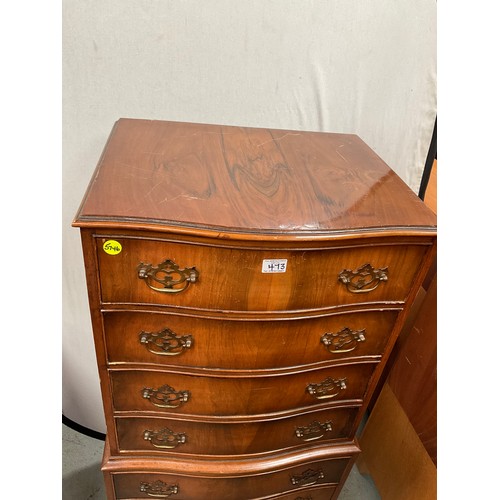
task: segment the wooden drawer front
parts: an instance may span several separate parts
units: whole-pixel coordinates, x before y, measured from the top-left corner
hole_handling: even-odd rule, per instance
[[[347,440],[359,408],[349,407],[310,413],[283,419],[244,423],[212,423],[162,418],[125,417],[115,419],[120,452],[136,452],[162,454],[234,455],[257,454],[300,446],[314,441],[320,443],[326,440]]]
[[[310,407],[323,403],[354,399],[361,400],[366,392],[367,386],[376,363],[365,362],[288,375],[257,377],[227,377],[197,376],[174,373],[137,370],[111,371],[114,407],[116,411],[152,411],[167,414],[185,414],[215,416],[257,415]]]
[[[345,468],[349,462],[349,458],[339,458],[331,460],[314,462],[272,473],[243,477],[219,478],[207,478],[143,472],[127,473],[113,473],[113,480],[117,499],[150,498],[155,495],[151,494],[156,487],[156,496],[163,492],[176,491],[169,498],[177,500],[197,500],[213,498],[219,500],[254,499],[285,493],[296,492],[299,497],[310,490],[307,486],[326,484],[334,485],[338,483]]]
[[[245,311],[297,310],[376,301],[404,301],[407,295],[426,248],[425,246],[387,246],[351,248],[335,250],[289,251],[232,249],[115,237],[122,247],[121,253],[110,255],[103,250],[104,238],[96,238],[100,274],[102,301],[106,303],[144,303],[208,309]],[[159,268],[167,260],[174,261],[181,271],[195,267],[198,274],[194,282],[184,281],[179,287],[187,287],[177,293],[156,291],[149,287],[162,288],[162,284],[150,280],[152,271],[138,270],[140,263],[153,265],[158,279],[166,279],[167,274]],[[356,271],[365,264],[370,264],[376,270],[387,269],[387,281],[374,281],[372,285],[377,287],[364,293],[348,291],[348,285],[339,281],[339,275],[345,270]],[[262,273],[264,259],[287,259],[286,272],[274,273]],[[169,268],[168,278],[179,279],[179,274],[171,273]],[[358,278],[345,276],[352,283]]]
[[[131,312],[114,312],[104,313],[104,319],[108,359],[110,363],[151,363],[159,365],[236,369],[265,369],[304,365],[311,363],[348,358],[353,356],[378,355],[382,354],[399,311],[389,310],[350,313],[312,319],[271,321],[230,321],[215,319],[204,319],[166,314]]]

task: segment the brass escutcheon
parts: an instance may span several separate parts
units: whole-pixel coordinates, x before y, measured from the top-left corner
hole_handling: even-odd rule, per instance
[[[185,350],[190,348],[193,344],[193,337],[190,335],[185,335],[179,336],[174,332],[168,328],[162,330],[157,332],[149,332],[141,331],[139,334],[139,340],[151,353],[166,356],[173,356],[182,354]]]
[[[332,423],[333,422],[329,421],[322,423],[315,421],[307,426],[301,427],[296,428],[295,432],[296,436],[304,441],[311,441],[319,439],[323,437],[326,432],[331,432],[333,429]]]
[[[187,435],[183,433],[175,433],[171,430],[167,428],[162,429],[157,431],[145,430],[143,434],[144,440],[149,441],[153,446],[157,448],[168,449],[173,449],[180,445],[187,442]]]
[[[365,335],[365,329],[359,330],[352,330],[346,327],[336,333],[327,332],[321,337],[321,341],[329,352],[333,354],[338,354],[345,353],[355,350],[359,342],[363,342],[366,340]]]
[[[345,284],[348,291],[354,293],[366,293],[374,290],[378,287],[380,283],[388,280],[388,267],[377,269],[373,268],[371,264],[368,263],[363,265],[354,271],[347,269],[344,270],[339,274],[338,279],[341,283]]]
[[[309,469],[298,475],[291,476],[290,480],[293,485],[300,486],[310,486],[315,484],[321,479],[325,478],[324,472],[320,469],[317,470]]]
[[[168,385],[165,385],[157,389],[147,388],[142,389],[142,395],[144,399],[147,399],[154,405],[161,408],[177,408],[189,400],[190,395],[190,391],[175,391],[175,389]]]
[[[329,399],[334,397],[338,395],[341,391],[346,389],[346,378],[338,379],[332,379],[330,376],[323,381],[319,383],[311,383],[306,387],[306,391],[311,395],[317,399]]]
[[[172,260],[168,259],[156,266],[149,264],[145,264],[141,262],[137,268],[139,279],[144,280],[148,287],[155,291],[163,293],[179,293],[185,290],[190,284],[197,281],[199,274],[195,267],[182,269]]]
[[[169,485],[160,480],[158,480],[153,483],[141,482],[139,490],[143,493],[145,493],[149,496],[157,498],[167,498],[173,495],[177,495],[180,490],[178,485]]]

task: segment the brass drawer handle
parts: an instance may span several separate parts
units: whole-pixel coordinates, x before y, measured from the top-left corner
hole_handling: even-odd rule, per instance
[[[140,488],[140,492],[146,493],[149,496],[157,498],[167,498],[173,495],[178,494],[180,490],[178,485],[169,485],[160,480],[158,480],[153,483],[141,482]]]
[[[295,432],[296,436],[304,441],[313,441],[322,438],[326,432],[331,432],[333,429],[332,422],[328,421],[324,423],[322,423],[315,421],[307,426],[301,427],[296,428]]]
[[[167,385],[165,385],[157,389],[147,388],[142,389],[142,395],[144,399],[148,399],[154,405],[161,408],[177,408],[189,400],[190,395],[190,391],[175,391],[175,389]]]
[[[317,399],[329,399],[334,397],[338,395],[341,391],[346,389],[346,378],[338,379],[332,379],[330,376],[323,381],[319,383],[311,383],[306,387],[306,391]]]
[[[368,262],[354,271],[347,269],[343,270],[338,276],[338,280],[342,283],[346,285],[347,290],[353,293],[364,293],[372,291],[378,287],[380,283],[388,280],[388,267],[377,269],[373,268]]]
[[[174,433],[171,429],[165,428],[158,431],[145,430],[143,434],[143,440],[150,441],[153,446],[157,448],[168,449],[173,449],[182,444],[187,443],[187,435],[183,433]]]
[[[149,288],[155,291],[163,293],[179,293],[185,290],[190,284],[197,281],[199,274],[195,267],[182,269],[174,262],[170,260],[166,260],[157,266],[142,263],[137,267],[139,279],[143,279]]]
[[[166,356],[173,356],[182,354],[185,350],[190,348],[193,344],[193,339],[191,335],[187,335],[179,336],[174,332],[168,328],[162,330],[157,332],[149,332],[141,331],[139,334],[139,342],[145,346],[147,350],[154,354]]]
[[[329,352],[333,354],[338,354],[345,353],[355,350],[359,342],[363,342],[366,340],[365,333],[365,329],[359,330],[352,330],[346,327],[336,333],[327,332],[321,337],[321,341]]]
[[[296,486],[310,486],[315,484],[319,481],[325,477],[324,472],[320,469],[317,470],[309,469],[298,475],[292,476],[290,479],[291,483]]]

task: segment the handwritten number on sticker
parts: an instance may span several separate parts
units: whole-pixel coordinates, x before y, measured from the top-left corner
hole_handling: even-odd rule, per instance
[[[118,241],[114,240],[106,240],[103,245],[103,249],[107,254],[112,255],[116,255],[120,253],[122,249],[121,245]]]
[[[282,273],[286,272],[287,268],[287,259],[264,259],[262,266],[262,273]]]

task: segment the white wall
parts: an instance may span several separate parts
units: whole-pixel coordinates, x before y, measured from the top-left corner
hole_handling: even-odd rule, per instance
[[[120,117],[129,117],[294,129],[355,133],[365,140],[417,193],[436,115],[436,0],[335,0],[257,0],[241,2],[222,0],[206,2],[186,0],[63,0],[63,407],[63,413],[80,424],[101,432],[105,430],[93,344],[78,230],[70,226],[113,123]]]

